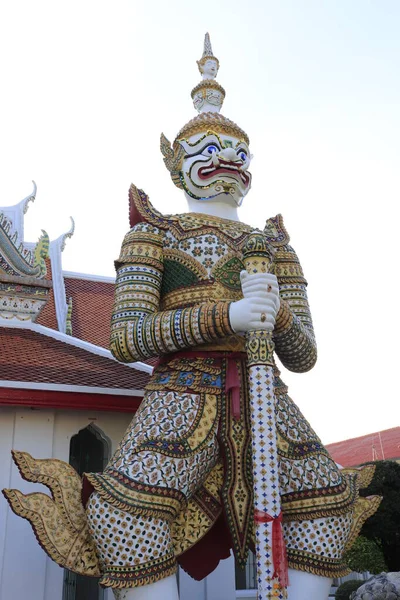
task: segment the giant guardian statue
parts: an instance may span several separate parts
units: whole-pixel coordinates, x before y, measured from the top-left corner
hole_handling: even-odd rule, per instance
[[[185,195],[189,212],[164,216],[153,207],[145,193],[132,185],[130,191],[131,228],[124,238],[116,265],[117,273],[111,329],[111,350],[117,361],[128,362],[159,358],[142,402],[104,473],[86,473],[83,482],[68,464],[55,460],[36,460],[24,452],[13,452],[23,478],[44,483],[52,490],[53,498],[42,494],[23,495],[15,489],[4,491],[14,511],[29,520],[44,550],[59,564],[82,574],[101,576],[100,585],[113,588],[118,600],[178,600],[176,573],[179,564],[197,580],[206,577],[232,550],[240,566],[245,565],[249,549],[257,551],[259,598],[288,598],[292,600],[326,600],[332,579],[347,573],[342,554],[355,539],[365,519],[376,510],[380,498],[359,498],[359,488],[367,485],[374,471],[369,467],[350,472],[339,469],[290,396],[274,360],[274,352],[286,369],[298,373],[309,371],[316,363],[317,351],[307,293],[307,280],[280,215],[270,218],[258,231],[239,221],[237,210],[251,188],[249,135],[220,112],[226,92],[215,80],[219,67],[207,33],[202,58],[197,62],[202,78],[191,94],[198,115],[182,127],[172,144],[161,135],[161,152],[173,182]]]

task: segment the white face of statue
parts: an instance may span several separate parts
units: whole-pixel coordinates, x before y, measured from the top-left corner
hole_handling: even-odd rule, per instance
[[[179,141],[185,152],[181,173],[181,182],[186,193],[195,200],[226,202],[240,206],[244,197],[251,187],[251,175],[247,169],[250,165],[251,157],[248,146],[244,141],[230,135],[208,133],[194,135],[187,139]]]
[[[202,67],[202,73],[204,78],[212,79],[216,77],[218,70],[218,66],[216,61],[212,59],[208,59],[204,64]]]

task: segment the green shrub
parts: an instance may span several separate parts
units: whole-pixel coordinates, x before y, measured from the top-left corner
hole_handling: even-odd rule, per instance
[[[344,558],[351,570],[359,573],[368,571],[372,574],[378,574],[387,570],[382,550],[377,545],[374,541],[368,539],[362,536],[359,536],[350,550],[347,551]]]
[[[354,580],[349,580],[340,585],[337,590],[335,594],[335,600],[349,600],[351,593],[355,591],[362,585],[363,585],[364,581]]]

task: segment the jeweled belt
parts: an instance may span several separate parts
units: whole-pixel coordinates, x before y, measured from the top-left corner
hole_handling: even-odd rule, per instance
[[[244,361],[248,358],[245,352],[213,351],[181,351],[160,357],[158,364],[164,364],[182,358],[212,358],[226,362],[225,383],[225,392],[227,397],[230,397],[233,417],[238,420],[240,416],[240,374],[237,362],[239,360]]]

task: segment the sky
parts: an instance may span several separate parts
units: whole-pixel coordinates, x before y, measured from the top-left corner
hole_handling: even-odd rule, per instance
[[[310,373],[298,375],[284,371],[283,377],[290,387],[290,393],[325,443],[332,442],[400,425],[398,281],[399,259],[398,247],[400,128],[400,3],[396,0],[220,0],[207,4],[175,0],[114,0],[20,1],[0,3],[0,172],[1,206],[13,205],[31,192],[33,178],[38,186],[37,198],[25,217],[25,240],[36,241],[44,228],[53,240],[70,228],[69,216],[75,219],[76,229],[63,254],[64,270],[110,276],[124,233],[129,229],[127,192],[131,181],[148,193],[155,207],[165,213],[185,211],[184,195],[172,184],[158,147],[161,131],[172,141],[180,128],[195,115],[189,92],[201,80],[195,61],[201,57],[205,31],[209,31],[220,68],[217,80],[227,91],[222,113],[239,124],[251,138],[253,186],[240,211],[241,220],[261,228],[267,218],[281,212],[309,284],[308,290],[319,350],[319,362]]]

